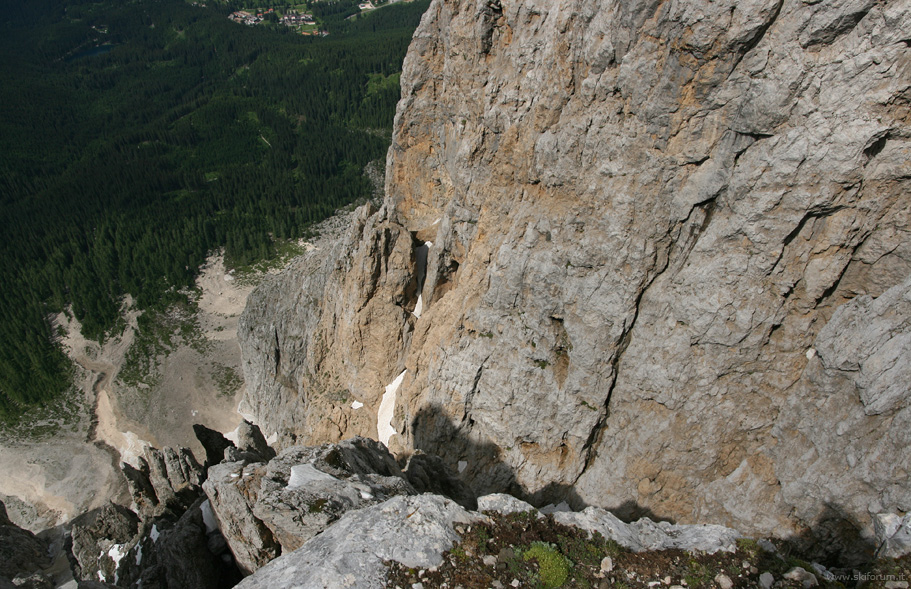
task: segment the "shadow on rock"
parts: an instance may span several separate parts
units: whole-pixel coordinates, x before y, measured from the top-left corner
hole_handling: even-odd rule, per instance
[[[545,511],[583,511],[588,505],[576,492],[572,485],[552,483],[534,492],[530,492],[517,482],[515,472],[501,457],[501,449],[493,443],[479,439],[472,431],[473,422],[470,418],[456,424],[441,406],[431,405],[418,410],[410,425],[414,446],[420,452],[436,455],[446,468],[458,474],[475,497],[496,493],[507,493]],[[818,517],[798,534],[783,538],[785,552],[829,566],[850,567],[872,562],[877,545],[872,538],[872,529],[867,529],[834,503],[827,503],[822,507]],[[654,522],[678,523],[672,519],[639,504],[632,498],[618,505],[604,507],[627,524],[647,517]],[[436,488],[428,487],[432,491],[439,492]]]

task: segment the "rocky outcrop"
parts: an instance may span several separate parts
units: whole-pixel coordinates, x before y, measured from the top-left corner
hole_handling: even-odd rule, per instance
[[[622,546],[636,552],[663,550],[680,550],[713,553],[720,551],[733,552],[737,549],[736,540],[741,536],[735,530],[717,525],[676,525],[665,522],[654,522],[648,518],[643,518],[631,523],[625,523],[608,511],[594,507],[588,507],[582,512],[560,511],[553,514],[555,522],[583,529],[591,533],[598,532],[605,538],[614,540]]]
[[[0,587],[4,583],[27,578],[32,574],[39,573],[50,565],[47,543],[38,538],[31,532],[16,525],[9,519],[4,503],[0,501]]]
[[[68,524],[70,540],[68,548],[73,574],[80,584],[124,587],[141,586],[147,589],[165,589],[177,587],[188,589],[220,589],[234,585],[241,576],[202,490],[206,473],[189,450],[146,447],[137,467],[124,463],[120,465],[129,483],[136,512],[113,503],[79,516]]]
[[[752,534],[796,535],[825,552],[861,551],[873,545],[871,513],[910,511],[911,419],[908,283],[911,267],[909,138],[911,2],[762,0],[650,2],[434,0],[418,28],[404,66],[383,206],[356,212],[344,237],[306,256],[252,294],[239,327],[248,390],[243,404],[283,446],[361,435],[387,439],[395,453],[419,449],[439,456],[480,492],[510,490],[538,504],[562,500],[685,522],[714,522]]]
[[[72,555],[76,562],[73,568],[75,578],[87,581],[102,581],[116,584],[119,579],[118,571],[121,561],[129,551],[129,545],[139,533],[139,519],[135,513],[121,506],[109,504],[79,516],[70,523],[72,539]]]
[[[290,447],[267,463],[226,462],[211,468],[204,487],[215,516],[241,570],[249,575],[281,554],[293,551],[334,523],[347,511],[365,508],[397,495],[411,495],[415,492],[386,448],[373,440],[357,438],[334,444],[328,444],[317,447]]]
[[[906,515],[902,518],[895,514],[885,514],[876,514],[874,525],[877,549],[876,556],[880,558],[899,558],[911,554],[911,514]]]
[[[218,530],[205,499],[201,497],[183,513],[177,521],[159,520],[147,522],[144,530],[136,539],[117,571],[118,586],[125,587],[140,586],[146,589],[184,588],[189,589],[219,589],[234,586],[240,579],[240,574],[235,566],[223,538]]]
[[[442,495],[454,500],[463,507],[470,510],[478,509],[477,499],[467,484],[456,474],[448,468],[439,456],[418,452],[409,457],[403,473],[405,477],[418,493],[432,493]]]
[[[148,446],[143,449],[143,455],[137,458],[138,468],[126,463],[121,464],[121,469],[127,481],[133,500],[139,511],[140,517],[145,520],[168,514],[179,516],[200,496],[202,482],[205,478],[205,472],[188,449],[184,448],[175,449],[167,447],[162,450]]]
[[[443,553],[460,540],[453,527],[455,523],[469,524],[484,517],[465,510],[452,501],[441,496],[425,494],[418,496],[399,496],[380,504],[348,513],[331,527],[296,551],[277,559],[237,585],[238,589],[273,589],[293,586],[301,589],[335,587],[362,589],[385,587],[386,566],[383,561],[395,560],[411,567],[429,567],[441,564]]]
[[[275,589],[292,586],[305,588],[344,587],[363,589],[385,587],[388,561],[396,561],[410,568],[438,567],[443,561],[443,555],[462,539],[455,532],[463,533],[476,522],[491,522],[486,515],[464,509],[440,495],[425,494],[416,497],[399,496],[380,504],[348,513],[320,535],[307,542],[298,550],[280,557],[244,580],[238,587],[248,589],[267,587]],[[720,526],[680,526],[663,523],[657,524],[646,518],[632,524],[625,524],[603,509],[589,508],[583,512],[560,511],[553,516],[557,522],[603,536],[635,551],[673,549],[714,553],[719,550],[734,552],[739,533]],[[504,514],[535,510],[531,506],[507,495],[498,494],[479,498],[477,502],[489,512],[494,511]]]
[[[193,424],[194,434],[203,447],[206,454],[204,468],[205,470],[223,461],[225,452],[229,447],[234,446],[234,443],[226,439],[222,433],[207,427],[201,424]]]

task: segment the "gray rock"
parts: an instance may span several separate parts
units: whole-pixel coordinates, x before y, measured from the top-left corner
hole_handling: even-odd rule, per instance
[[[384,587],[386,568],[383,561],[395,560],[409,567],[428,567],[441,565],[443,553],[451,548],[459,538],[453,528],[454,523],[470,524],[484,517],[469,512],[447,498],[428,494],[417,496],[399,496],[380,504],[347,513],[335,524],[297,550],[273,561],[237,585],[238,589],[297,587],[301,589],[330,587],[363,589]]]
[[[581,512],[573,512],[561,511],[554,513],[554,520],[559,523],[584,529],[591,533],[597,531],[605,538],[614,540],[624,547],[637,552],[645,551],[675,549],[713,553],[718,551],[733,552],[737,550],[736,541],[741,535],[736,531],[719,525],[676,525],[665,522],[656,523],[646,517],[630,524],[625,523],[608,511],[594,507],[589,507]]]
[[[337,443],[314,447],[289,447],[268,463],[223,463],[211,468],[204,487],[225,538],[232,551],[241,570],[248,574],[256,570],[280,554],[294,550],[338,520],[347,510],[358,509],[381,502],[395,495],[415,493],[386,447],[370,439],[357,438]]]
[[[276,453],[267,443],[259,427],[245,419],[237,428],[238,448],[241,452],[246,452],[258,456],[260,461],[268,461],[275,457]]]
[[[46,575],[41,573],[34,573],[24,577],[20,577],[13,580],[13,585],[19,589],[54,589],[55,586],[53,581]]]
[[[827,369],[845,374],[854,382],[867,415],[891,413],[911,404],[907,384],[911,379],[911,275],[903,283],[890,289],[875,299],[867,295],[858,297],[838,308],[818,336],[816,346],[820,360]]]
[[[498,493],[486,495],[477,499],[478,506],[477,508],[479,512],[494,511],[506,515],[513,513],[528,512],[538,512],[531,504],[507,494]]]
[[[231,577],[231,567],[226,566],[218,554],[213,553],[209,548],[207,529],[200,507],[204,499],[200,499],[184,513],[174,526],[163,531],[159,540],[155,545],[157,549],[157,560],[163,587],[178,587],[188,589],[213,589],[230,585]]]
[[[760,584],[763,589],[771,589],[771,588],[775,581],[774,576],[768,572],[764,572],[760,575],[759,580]]]
[[[907,403],[908,312],[903,299],[911,269],[911,229],[908,208],[907,37],[911,14],[908,1],[843,0],[785,3],[775,0],[655,3],[581,0],[569,7],[544,0],[522,0],[487,9],[476,0],[434,0],[416,32],[404,66],[383,206],[355,212],[345,235],[300,259],[251,295],[239,328],[247,386],[244,405],[283,446],[378,434],[377,417],[386,386],[405,370],[392,412],[390,448],[439,454],[449,466],[465,463],[464,480],[479,494],[522,488],[542,503],[567,499],[607,508],[631,504],[677,522],[723,522],[751,535],[795,535],[809,526],[816,549],[864,553],[871,511],[906,512],[911,502],[907,474],[911,469],[911,408]]]
[[[785,573],[783,578],[794,581],[799,582],[806,588],[817,586],[818,582],[816,577],[814,574],[807,571],[801,567],[795,567]]]
[[[722,573],[715,576],[714,581],[721,589],[732,589],[733,586],[733,582],[730,577]]]
[[[820,563],[812,562],[811,565],[816,575],[823,578],[827,581],[836,581],[836,575],[830,571],[824,566]]]
[[[139,531],[139,519],[137,515],[121,506],[110,503],[102,507],[81,515],[70,522],[72,541],[71,552],[77,564],[73,567],[75,578],[84,581],[101,581],[111,583],[117,583],[119,563],[129,553],[131,543]]]
[[[16,525],[8,518],[5,505],[0,501],[0,577],[11,579],[18,577],[26,577],[50,565],[47,544],[30,531],[23,529]]]
[[[911,553],[911,514],[907,514],[903,517],[888,513],[876,514],[873,520],[874,524],[874,530],[877,547],[876,555],[880,558],[900,558]]]
[[[168,513],[176,517],[183,513],[200,495],[202,482],[205,478],[205,470],[198,463],[191,451],[185,448],[174,449],[169,447],[160,450],[153,447],[146,447],[138,460],[139,464],[138,468],[125,463],[119,465],[127,480],[131,495],[138,509],[141,519],[148,520]]]
[[[418,493],[430,492],[448,497],[467,509],[472,510],[478,509],[478,503],[474,494],[465,482],[447,466],[440,457],[421,453],[414,453],[408,460],[403,472],[405,477]]]
[[[217,518],[219,527],[232,551],[235,560],[242,573],[249,574],[281,554],[281,547],[269,528],[252,513],[252,507],[246,493],[255,490],[263,469],[262,463],[256,463],[245,466],[243,462],[223,462],[210,468],[203,488]]]

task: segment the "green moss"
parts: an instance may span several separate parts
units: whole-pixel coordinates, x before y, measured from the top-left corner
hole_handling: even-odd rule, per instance
[[[456,545],[449,553],[458,560],[462,562],[466,562],[469,560],[469,556],[461,545]]]
[[[714,576],[708,566],[695,560],[690,560],[688,573],[685,577],[686,585],[691,589],[697,589],[703,587],[710,587],[712,583]]]
[[[552,545],[544,542],[534,542],[523,554],[523,560],[528,561],[534,559],[538,562],[540,580],[546,589],[561,587],[567,580],[570,568],[570,564],[567,558]]]

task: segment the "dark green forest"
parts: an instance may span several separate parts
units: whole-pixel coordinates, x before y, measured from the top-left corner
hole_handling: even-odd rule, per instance
[[[235,5],[196,6],[181,0],[31,0],[6,6],[0,30],[0,270],[0,420],[12,423],[34,406],[54,399],[71,386],[71,365],[56,343],[49,316],[70,306],[86,337],[101,341],[117,327],[125,294],[131,294],[140,309],[163,309],[182,300],[208,254],[223,247],[228,265],[241,267],[273,256],[276,240],[306,236],[309,227],[345,205],[370,195],[371,184],[362,172],[366,164],[385,156],[399,90],[398,77],[409,40],[429,0],[397,4],[348,20],[358,9],[351,0],[326,3],[321,22],[329,37],[307,37],[280,26],[241,26],[225,18]]]

